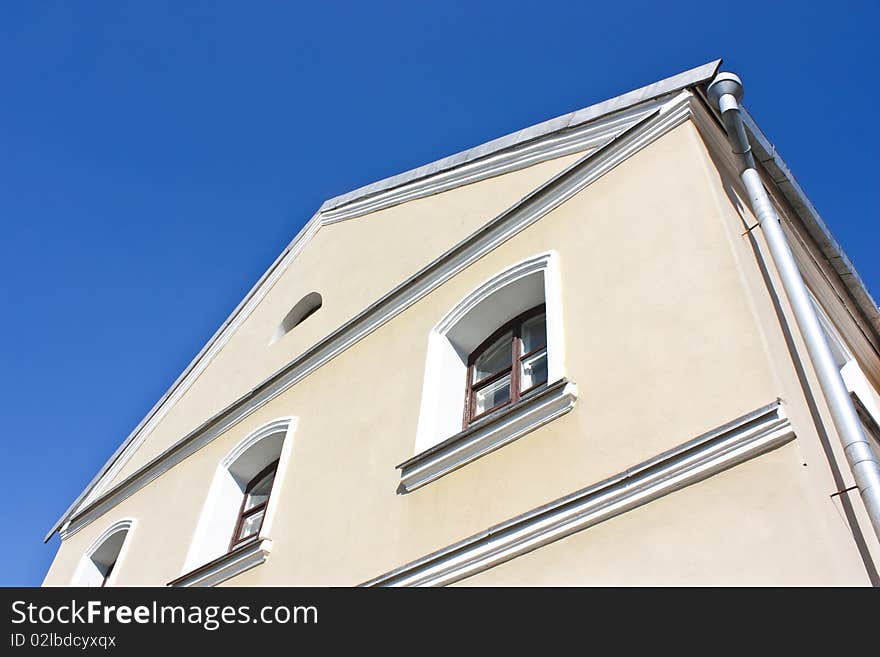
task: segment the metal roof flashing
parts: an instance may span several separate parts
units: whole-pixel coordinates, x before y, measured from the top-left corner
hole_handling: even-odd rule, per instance
[[[720,58],[702,65],[618,96],[531,126],[405,172],[383,179],[327,200],[322,205],[319,212],[335,209],[358,200],[389,190],[401,185],[446,171],[501,152],[554,133],[573,128],[651,100],[712,79],[723,62]]]

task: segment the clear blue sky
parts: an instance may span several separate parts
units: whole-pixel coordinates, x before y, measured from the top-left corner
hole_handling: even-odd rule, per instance
[[[6,2],[0,8],[0,196],[2,292],[2,461],[4,541],[0,542],[0,585],[39,585],[58,544],[42,545],[42,536],[324,199],[719,57],[745,80],[746,101],[860,271],[875,299],[880,293],[880,231],[877,208],[877,70],[880,3],[697,2],[653,3],[505,2],[121,2]]]

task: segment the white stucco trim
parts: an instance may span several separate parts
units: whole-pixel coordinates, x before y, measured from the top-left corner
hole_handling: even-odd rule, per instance
[[[501,447],[510,443],[571,410],[577,398],[577,386],[569,381],[561,380],[529,395],[512,407],[501,410],[477,423],[472,427],[432,447],[397,466],[401,471],[401,480],[398,493],[409,493]]]
[[[114,566],[105,586],[110,587],[115,585],[121,568],[124,563],[131,541],[131,537],[136,523],[134,519],[128,518],[115,522],[103,531],[92,543],[82,556],[69,585],[76,586],[99,586],[99,581],[103,581],[103,575],[99,574],[92,559],[95,554],[111,537],[121,532],[125,532],[125,536],[115,561]]]
[[[781,403],[777,401],[685,443],[648,461],[636,465],[608,479],[512,519],[368,581],[362,586],[442,586],[456,582],[623,513],[778,447],[793,439],[795,435]]]
[[[580,152],[585,153],[600,147],[626,129],[658,108],[669,96],[644,102],[635,107],[624,110],[597,122],[570,128],[560,132],[520,143],[505,151],[485,154],[477,160],[467,163],[461,163],[446,171],[434,171],[425,177],[369,195],[365,195],[334,207],[332,199],[323,205],[321,210],[322,226],[352,219],[419,198],[435,194],[514,171],[556,158]]]
[[[212,587],[261,564],[266,560],[271,552],[272,546],[271,540],[265,539],[258,539],[246,544],[232,552],[228,553],[198,569],[185,574],[167,585],[175,587]]]

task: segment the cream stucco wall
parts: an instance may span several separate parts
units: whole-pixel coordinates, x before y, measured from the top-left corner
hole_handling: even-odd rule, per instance
[[[761,333],[774,378],[798,436],[795,446],[801,465],[810,481],[809,496],[803,497],[813,506],[816,518],[826,523],[826,531],[835,534],[842,531],[844,545],[858,552],[855,560],[871,577],[874,585],[879,585],[880,543],[873,532],[857,490],[851,490],[854,481],[801,334],[763,234],[760,230],[745,231],[757,222],[748,209],[736,172],[716,149],[704,148],[701,152],[708,183],[718,201],[719,216],[723,217],[745,290]],[[819,250],[780,193],[769,180],[767,185],[779,213],[784,219],[783,225],[805,280],[827,312],[832,315],[863,371],[877,390],[880,357],[844,301],[846,295],[840,282],[831,276],[830,268],[823,264]]]
[[[278,416],[299,416],[291,460],[272,533],[273,551],[267,562],[231,580],[227,584],[356,584],[620,471],[782,396],[799,439],[783,448],[473,578],[466,583],[867,583],[864,564],[847,525],[829,497],[833,479],[751,244],[740,233],[741,218],[725,186],[736,186],[710,156],[694,125],[686,122],[637,154],[236,425],[219,438],[63,542],[45,583],[67,584],[83,551],[108,524],[128,516],[138,521],[125,562],[118,567],[118,584],[162,584],[180,575],[196,521],[218,461],[242,438]],[[560,254],[567,376],[579,385],[580,397],[573,412],[409,495],[398,495],[395,465],[413,454],[428,331],[470,290],[515,262],[553,248]],[[488,181],[456,190],[462,198],[448,206],[442,194],[386,210],[386,219],[369,216],[323,229],[290,279],[280,282],[233,351],[231,341],[214,377],[154,436],[128,470],[180,437],[180,430],[205,418],[201,414],[231,391],[222,386],[264,344],[288,304],[313,288],[325,294],[325,310],[301,327],[279,363],[379,295],[568,163],[558,161],[513,174],[510,182]],[[326,264],[344,262],[367,240],[371,249],[356,268],[359,276],[336,277]],[[379,266],[384,251],[403,254],[398,263]],[[461,225],[449,217],[469,210]]]
[[[528,586],[563,586],[577,584],[598,586],[681,585],[732,586],[805,586],[835,583],[869,583],[855,558],[841,559],[836,542],[813,531],[812,510],[801,502],[811,486],[806,473],[798,473],[798,449],[791,443],[777,450],[639,508],[460,582],[463,586],[523,585]]]

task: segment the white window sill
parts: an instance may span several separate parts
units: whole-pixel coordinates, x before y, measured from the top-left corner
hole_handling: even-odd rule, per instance
[[[167,586],[176,587],[212,587],[264,562],[271,551],[272,543],[270,539],[260,538],[246,543],[223,555],[169,582]]]
[[[513,405],[490,415],[464,430],[402,463],[396,467],[401,470],[401,480],[397,493],[402,494],[411,492],[515,440],[571,410],[577,398],[577,386],[563,378],[554,383],[539,389]]]

